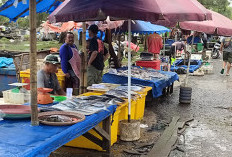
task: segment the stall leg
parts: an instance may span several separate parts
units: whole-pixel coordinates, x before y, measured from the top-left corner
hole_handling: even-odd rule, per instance
[[[108,153],[104,155],[105,157],[108,156],[110,157],[111,147],[111,138],[107,139],[108,138],[103,138],[103,149],[107,151],[105,152]],[[110,136],[111,134],[111,120],[110,116],[106,118],[103,122],[103,128],[108,135]]]
[[[170,88],[170,94],[174,93],[173,92],[174,86],[174,82],[173,82]]]

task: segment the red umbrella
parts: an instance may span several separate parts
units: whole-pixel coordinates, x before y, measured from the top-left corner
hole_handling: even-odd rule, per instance
[[[192,30],[200,32],[203,32],[207,34],[213,34],[225,36],[231,36],[232,34],[232,20],[216,12],[212,11],[210,11],[212,14],[212,20],[210,21],[192,21],[180,22],[180,28],[187,30]]]
[[[211,13],[205,8],[196,0],[84,0],[86,1],[80,0],[67,0],[61,4],[49,17],[50,22],[59,22],[76,21],[80,21],[105,20],[109,15],[112,20],[121,19],[128,19],[148,21],[166,20],[173,21],[196,21],[211,20]]]

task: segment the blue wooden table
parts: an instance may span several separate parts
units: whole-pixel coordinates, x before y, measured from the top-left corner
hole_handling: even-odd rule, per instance
[[[86,133],[91,129],[94,128],[101,132],[101,135],[103,138],[101,147],[109,152],[110,148],[110,115],[116,111],[116,105],[108,107],[109,111],[102,111],[93,115],[87,116],[85,120],[79,123],[69,126],[46,126],[48,125],[31,126],[30,120],[4,120],[0,121],[0,157],[32,157],[36,156],[41,157],[49,156],[49,154],[68,142]],[[95,128],[103,120],[103,128]]]

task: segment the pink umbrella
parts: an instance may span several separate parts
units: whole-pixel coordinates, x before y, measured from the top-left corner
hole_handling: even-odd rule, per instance
[[[109,15],[111,19],[117,20],[115,19],[128,19],[150,21],[165,20],[177,22],[175,21],[201,21],[211,19],[211,13],[205,8],[199,2],[195,0],[126,0],[128,1],[122,0],[84,0],[86,1],[80,0],[65,0],[49,17],[49,21],[54,23],[56,22],[79,21],[95,21],[100,20],[98,21],[106,20]]]
[[[200,32],[203,32],[207,34],[213,34],[225,36],[231,36],[232,34],[232,20],[216,12],[212,11],[210,11],[212,14],[212,20],[210,21],[204,21],[198,22],[200,21],[192,21],[180,22],[180,28],[187,30],[192,30]]]

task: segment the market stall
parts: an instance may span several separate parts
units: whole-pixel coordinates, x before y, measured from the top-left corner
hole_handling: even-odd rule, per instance
[[[66,100],[64,99],[59,102],[54,101],[53,103],[44,105],[38,104],[41,113],[46,113],[51,110],[56,111],[64,110],[64,112],[72,110],[73,113],[77,112],[85,115],[85,120],[77,123],[71,126],[52,126],[41,124],[36,128],[31,127],[29,119],[18,119],[12,116],[6,115],[7,119],[3,116],[4,120],[0,121],[0,127],[1,131],[0,135],[1,139],[0,146],[0,155],[12,155],[12,154],[20,156],[49,156],[50,153],[62,145],[83,148],[93,149],[101,151],[106,150],[117,141],[117,137],[119,133],[118,125],[120,120],[127,119],[128,109],[128,101],[126,98],[128,93],[122,93],[118,95],[112,93],[116,91],[120,92],[123,88],[127,89],[127,86],[123,86],[111,84],[104,84],[104,92],[100,91],[90,92]],[[148,92],[151,88],[149,87],[133,86],[132,91],[136,91],[132,97],[132,110],[131,119],[143,119],[145,104],[145,98]],[[108,103],[107,108],[101,108],[101,107],[106,99]],[[71,104],[76,102],[76,108],[69,108]],[[84,107],[77,108],[79,103],[85,103]],[[93,113],[89,112],[95,107],[96,111]],[[8,136],[5,136],[6,131]],[[84,108],[88,106],[91,108]],[[27,102],[25,105],[29,105]],[[6,145],[8,146],[6,151]]]
[[[1,138],[0,145],[0,156],[22,156],[26,157],[37,156],[49,156],[50,153],[58,148],[63,145],[79,136],[83,135],[89,130],[93,128],[102,121],[106,124],[104,129],[107,134],[110,134],[110,128],[109,130],[111,120],[110,115],[116,110],[116,105],[114,105],[109,107],[107,111],[102,111],[98,113],[88,116],[86,116],[85,120],[79,123],[75,124],[71,126],[52,126],[42,125],[35,127],[31,126],[30,120],[6,120],[0,121],[0,130],[1,128],[0,137]],[[103,149],[109,149],[110,145],[109,141],[103,140],[99,142],[99,146],[101,142]]]
[[[179,79],[178,75],[174,72],[170,72],[160,71],[149,69],[137,67],[132,67],[132,78],[131,80],[132,84],[137,84],[145,86],[149,86],[152,87],[152,94],[155,99],[163,94],[163,90],[168,87],[173,85],[174,81],[178,80]],[[124,67],[117,70],[117,73],[107,73],[103,75],[103,82],[108,83],[123,84],[127,84],[127,67]]]
[[[188,63],[188,61],[187,59],[184,63],[184,59],[179,59],[181,60],[176,60],[171,67],[171,71],[176,72],[181,68],[186,70],[186,72],[188,67],[186,63]],[[202,64],[201,60],[195,60],[191,59],[190,63],[189,72],[193,73],[195,71],[200,68]]]

